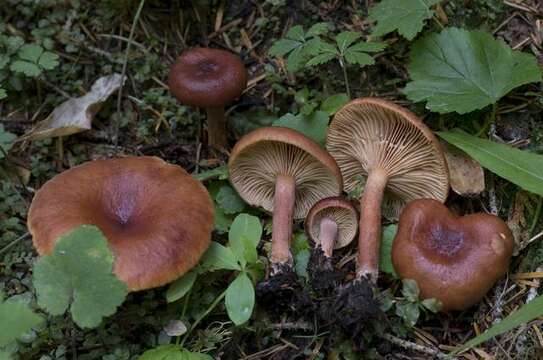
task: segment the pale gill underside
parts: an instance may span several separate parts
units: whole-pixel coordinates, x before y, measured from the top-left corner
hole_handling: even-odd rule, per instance
[[[352,211],[348,209],[340,207],[330,207],[324,209],[316,214],[313,220],[312,226],[309,230],[311,233],[311,237],[319,244],[320,228],[321,219],[328,217],[336,222],[338,229],[338,233],[334,247],[336,249],[346,246],[354,239],[357,231],[358,220],[356,214]]]

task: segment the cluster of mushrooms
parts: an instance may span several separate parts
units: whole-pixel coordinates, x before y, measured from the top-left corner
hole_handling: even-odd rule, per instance
[[[336,113],[329,127],[325,149],[298,131],[280,127],[263,127],[244,135],[230,152],[228,163],[231,184],[247,203],[273,213],[270,265],[270,278],[292,270],[293,260],[290,249],[294,219],[305,219],[306,232],[331,266],[333,250],[347,245],[358,235],[356,280],[376,284],[378,276],[382,216],[400,220],[392,251],[393,266],[400,277],[416,280],[421,290],[421,298],[438,298],[444,311],[465,309],[481,300],[484,295],[507,270],[513,249],[512,234],[503,221],[494,215],[474,214],[462,217],[453,214],[443,204],[448,196],[449,182],[448,170],[440,143],[418,117],[396,104],[375,97],[352,100]],[[161,286],[181,276],[196,264],[209,245],[213,228],[213,203],[205,187],[180,167],[157,158],[144,156],[91,161],[62,173],[43,185],[34,198],[29,212],[28,223],[35,247],[40,254],[50,254],[58,237],[81,224],[95,224],[105,233],[115,257],[114,273],[134,291]],[[246,71],[240,59],[231,53],[219,50],[197,48],[183,53],[172,67],[169,82],[172,93],[185,104],[206,108],[208,115],[208,143],[216,149],[227,152],[227,125],[224,106],[241,94],[247,83]],[[343,198],[343,191],[350,193],[363,187],[358,205]]]

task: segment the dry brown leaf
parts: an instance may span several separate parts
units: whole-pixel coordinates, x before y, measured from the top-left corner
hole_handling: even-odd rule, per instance
[[[54,137],[65,136],[91,129],[92,120],[108,97],[120,87],[122,83],[122,76],[119,74],[113,74],[98,79],[91,87],[91,91],[81,97],[69,99],[57,107],[47,118],[40,122],[32,129],[18,140],[36,140]]]
[[[443,142],[443,146],[446,159],[448,166],[450,177],[450,184],[453,191],[462,196],[473,196],[481,193],[485,189],[484,172],[482,166],[461,150],[453,146]]]

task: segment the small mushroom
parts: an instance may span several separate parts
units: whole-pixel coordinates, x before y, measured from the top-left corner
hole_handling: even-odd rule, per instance
[[[227,127],[224,107],[235,99],[239,97],[246,88],[247,82],[247,73],[243,62],[238,56],[228,51],[206,48],[194,48],[183,52],[176,60],[170,69],[168,81],[171,92],[181,103],[191,106],[205,108],[207,112],[208,134],[209,145],[215,149],[222,150],[227,149]]]
[[[350,202],[340,197],[332,197],[319,200],[310,210],[306,218],[305,225],[305,230],[309,237],[316,245],[321,247],[324,254],[327,258],[331,258],[333,250],[347,246],[354,238],[357,232],[358,226],[358,215],[356,210]]]
[[[344,178],[346,191],[351,192],[362,185],[364,189],[360,199],[360,228],[358,244],[357,278],[367,277],[376,283],[378,275],[379,252],[381,231],[381,207],[388,217],[397,217],[406,203],[418,198],[432,198],[443,202],[447,197],[449,185],[448,171],[440,144],[432,133],[419,118],[407,110],[388,101],[371,98],[353,100],[337,112],[328,130],[326,146],[331,155],[335,158]]]
[[[395,270],[401,278],[415,279],[419,287],[421,298],[435,298],[441,301],[443,310],[463,310],[479,302],[498,279],[507,272],[514,246],[512,233],[505,223],[496,216],[484,213],[478,213],[460,217],[452,213],[440,202],[429,199],[421,199],[409,203],[401,215],[396,236],[392,248],[392,259]]]
[[[282,271],[282,265],[292,266],[292,256],[290,252],[293,219],[300,219],[305,217],[310,209],[316,202],[325,197],[338,196],[342,191],[342,178],[338,167],[333,158],[317,144],[302,134],[292,129],[279,127],[264,127],[251,132],[240,139],[232,150],[228,165],[232,185],[248,204],[261,207],[266,210],[273,213],[272,244],[271,259],[273,275]]]
[[[28,218],[28,228],[33,237],[33,244],[40,255],[49,254],[60,236],[76,227],[84,224],[95,225],[105,234],[115,258],[114,273],[133,291],[161,286],[176,279],[195,266],[209,245],[213,226],[213,204],[205,187],[179,166],[169,164],[156,157],[129,157],[113,159],[90,161],[59,174],[44,184],[36,194],[30,207]]]

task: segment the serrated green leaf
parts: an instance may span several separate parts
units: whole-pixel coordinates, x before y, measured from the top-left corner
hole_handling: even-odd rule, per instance
[[[232,250],[234,254],[243,267],[248,263],[253,263],[257,261],[257,253],[256,249],[260,241],[263,230],[259,218],[246,214],[239,214],[234,220],[230,228],[229,235],[229,241],[228,245]]]
[[[397,231],[397,225],[389,225],[383,228],[380,246],[380,252],[379,269],[384,272],[390,274],[395,277],[397,276],[394,269],[391,256],[393,241]]]
[[[0,100],[5,98],[7,97],[7,93],[5,89],[1,88],[0,89]],[[0,154],[0,158],[2,158],[3,154]]]
[[[369,65],[373,65],[375,62],[372,56],[362,52],[353,51],[349,48],[344,54],[346,62],[352,64],[356,64],[360,66],[361,67]]]
[[[37,314],[36,314],[23,303],[13,300],[8,299],[4,301],[0,297],[0,348],[5,346],[19,338],[26,333],[43,322],[43,318]]]
[[[539,195],[543,197],[543,156],[527,151],[523,151],[510,146],[483,139],[460,132],[438,132],[437,134],[451,144],[459,148],[465,152],[482,166],[503,178],[515,184],[524,189]]]
[[[39,76],[42,72],[42,71],[39,66],[31,62],[20,60],[16,60],[10,64],[10,70],[14,72],[24,73],[23,74],[29,77],[35,77]]]
[[[349,50],[357,52],[378,52],[383,50],[387,47],[387,43],[377,42],[360,42],[354,45],[350,47],[349,46]]]
[[[324,144],[326,136],[326,134],[329,118],[328,114],[322,111],[317,111],[309,116],[305,116],[301,114],[295,115],[288,113],[284,115],[273,123],[273,126],[279,126],[291,128],[299,131],[311,138],[320,144]]]
[[[289,29],[285,36],[288,39],[297,40],[295,41],[304,42],[305,40],[305,36],[302,25],[296,25]]]
[[[324,101],[323,101],[321,105],[320,110],[325,112],[330,116],[334,114],[344,105],[350,100],[346,93],[341,93],[337,94],[336,94],[329,97]]]
[[[317,23],[310,27],[306,33],[306,37],[311,37],[326,34],[330,29],[330,24],[325,22],[320,22],[322,23]]]
[[[412,80],[405,88],[405,93],[412,101],[427,101],[426,107],[432,111],[441,113],[456,112],[462,114],[493,104],[513,89],[521,85],[541,80],[541,72],[533,55],[513,50],[502,41],[494,38],[491,34],[481,31],[471,31],[455,28],[448,28],[437,34],[431,34],[417,41],[412,45],[408,69]]]
[[[413,303],[418,301],[420,292],[418,285],[415,280],[411,279],[403,279],[402,282],[402,294],[408,301],[413,302]]]
[[[289,53],[289,54],[287,58],[287,70],[290,72],[296,72],[301,69],[304,65],[305,61],[304,51],[304,47],[298,47]]]
[[[0,70],[5,68],[10,61],[10,57],[6,54],[0,54]]]
[[[16,53],[24,44],[24,40],[22,37],[16,36],[10,36],[6,38],[5,44],[7,48],[7,54],[10,55]]]
[[[17,54],[20,59],[28,61],[34,63],[38,63],[39,58],[43,54],[44,50],[41,46],[34,44],[25,44],[18,50]]]
[[[3,151],[0,151],[0,159],[2,159],[5,157],[4,153],[8,153],[9,151],[12,147],[14,142],[17,137],[16,135],[11,133],[4,130],[4,126],[0,123],[0,147],[1,147]],[[1,95],[1,90],[3,90],[4,89],[0,89],[0,98],[2,98]]]
[[[210,246],[206,252],[203,256],[202,261],[202,265],[204,268],[208,268],[212,270],[241,270],[241,269],[236,259],[236,257],[230,248],[224,246],[214,241],[212,241]]]
[[[346,31],[339,33],[336,37],[336,43],[339,49],[340,53],[344,53],[347,48],[351,45],[358,39],[362,36],[359,32],[347,31]]]
[[[277,41],[276,41],[268,51],[268,55],[275,57],[281,57],[285,55],[296,48],[302,45],[302,42],[294,40],[288,39],[281,39]]]
[[[169,303],[174,302],[184,297],[191,289],[197,277],[198,273],[197,271],[190,271],[175,281],[170,285],[166,294],[166,298]]]
[[[51,52],[45,51],[40,57],[38,63],[41,68],[47,70],[51,70],[58,66],[59,64],[59,56],[56,54]]]
[[[108,247],[106,238],[96,226],[82,225],[65,235],[61,236],[50,255],[42,256],[35,265],[33,282],[36,289],[39,306],[53,315],[61,315],[69,308],[75,323],[82,327],[91,328],[99,325],[103,317],[112,315],[124,300],[127,293],[127,286],[112,273],[114,260],[113,255]]]
[[[316,56],[309,60],[306,64],[308,66],[312,66],[321,65],[328,62],[332,60],[336,57],[336,53],[323,53]]]
[[[236,325],[240,325],[246,322],[251,317],[255,302],[255,293],[253,284],[245,272],[241,272],[236,278],[228,287],[226,291],[225,302],[226,309],[229,317]]]
[[[433,16],[433,11],[429,8],[442,0],[384,0],[373,6],[369,11],[369,20],[377,22],[372,35],[377,36],[381,36],[397,30],[400,35],[411,41],[423,28],[426,20]]]
[[[201,353],[191,352],[177,345],[173,344],[169,344],[165,345],[161,345],[153,349],[147,351],[142,354],[137,360],[213,360],[213,358],[209,355]]]
[[[243,200],[239,196],[235,190],[231,186],[224,184],[220,189],[215,199],[217,203],[221,208],[225,214],[235,214],[241,212],[245,208],[245,204]]]

